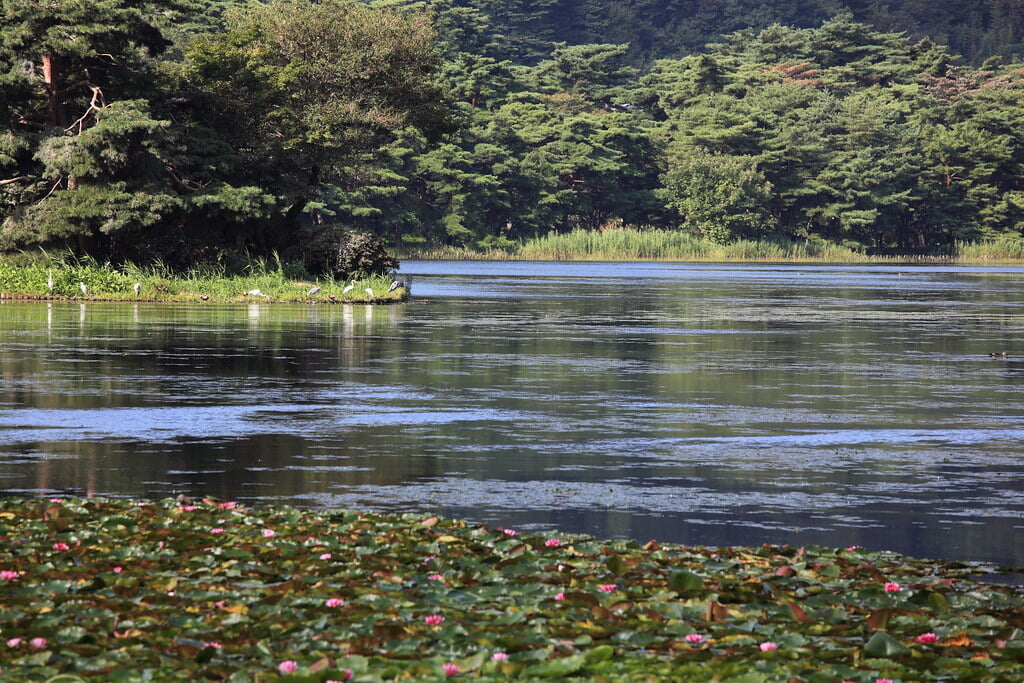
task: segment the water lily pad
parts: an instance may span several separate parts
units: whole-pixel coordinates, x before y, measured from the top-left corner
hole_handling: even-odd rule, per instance
[[[911,651],[900,642],[884,631],[876,631],[865,645],[864,650],[865,654],[874,657],[889,657],[907,654]]]

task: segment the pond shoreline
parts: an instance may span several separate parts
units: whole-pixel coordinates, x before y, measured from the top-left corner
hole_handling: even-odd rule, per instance
[[[710,548],[594,539],[584,535],[522,533],[423,514],[383,515],[344,510],[301,510],[280,504],[248,508],[233,502],[180,497],[173,500],[0,498],[0,582],[6,595],[0,625],[7,647],[0,649],[0,681],[44,680],[63,674],[62,681],[143,680],[187,677],[211,680],[345,680],[563,678],[582,680],[715,679],[760,682],[850,680],[961,678],[1010,681],[1024,675],[1024,637],[1018,624],[1024,589],[972,579],[998,570],[983,564],[923,560],[863,549],[777,546]]]
[[[265,300],[237,297],[231,300],[214,300],[207,296],[195,295],[188,297],[181,296],[163,299],[151,298],[82,297],[68,297],[0,292],[0,301],[23,302],[102,303],[186,303],[221,304],[280,304],[331,305],[338,304],[387,305],[403,303],[409,300],[411,294],[407,290],[396,297],[367,299],[350,299],[326,298],[322,300]]]
[[[257,269],[240,274],[223,271],[190,273],[183,275],[128,265],[121,267],[90,262],[63,262],[34,261],[18,264],[0,259],[0,300],[25,301],[110,302],[245,303],[346,303],[379,304],[406,301],[410,295],[408,285],[388,274],[373,276],[354,276],[350,279],[338,281],[330,277],[314,279],[305,274],[287,272],[283,267]]]

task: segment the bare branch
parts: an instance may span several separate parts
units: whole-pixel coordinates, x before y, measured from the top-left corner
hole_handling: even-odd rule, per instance
[[[174,169],[174,168],[168,165],[164,167],[169,176],[183,188],[188,191],[198,191],[208,186],[213,181],[200,182],[190,181],[178,175]]]
[[[63,184],[63,178],[58,178],[56,182],[49,192],[37,202],[37,204],[41,203],[51,196],[57,189],[59,187]]]
[[[35,178],[28,176],[20,176],[13,178],[0,180],[0,186],[22,181],[35,180]]]
[[[93,93],[93,95],[89,106],[85,113],[77,120],[67,127],[65,131],[71,131],[74,127],[78,126],[78,133],[81,134],[83,130],[85,120],[94,112],[106,107],[102,91],[99,87],[93,86],[89,86]]]

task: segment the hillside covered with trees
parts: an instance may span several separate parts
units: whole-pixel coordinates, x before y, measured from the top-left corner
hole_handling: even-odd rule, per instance
[[[42,5],[0,0],[0,250],[63,248],[104,258],[163,261],[177,268],[247,253],[279,253],[316,271],[329,271],[340,242],[367,231],[393,245],[500,247],[549,232],[620,227],[683,231],[719,242],[745,238],[834,242],[873,252],[941,252],[957,241],[1020,239],[1024,223],[1024,66],[1015,63],[1024,22],[1024,3],[1010,0],[963,3],[710,0],[690,1],[426,0],[222,2],[79,0]]]

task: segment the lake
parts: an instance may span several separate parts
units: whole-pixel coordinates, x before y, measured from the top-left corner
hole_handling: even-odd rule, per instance
[[[214,496],[229,500],[441,514],[504,526],[703,545],[781,543],[886,548],[917,556],[1024,563],[1024,268],[966,267],[583,263],[406,262],[399,275],[413,283],[412,301],[392,306],[0,303],[0,489],[10,495]]]

